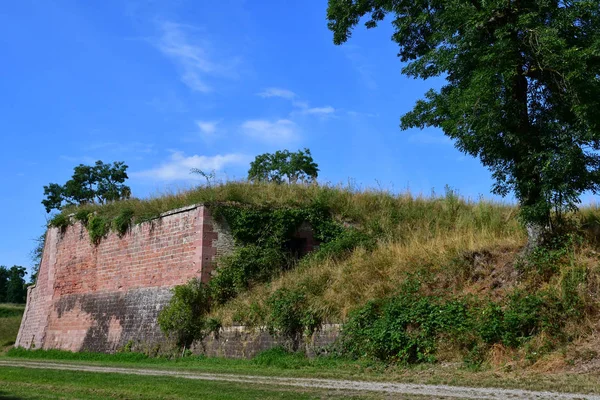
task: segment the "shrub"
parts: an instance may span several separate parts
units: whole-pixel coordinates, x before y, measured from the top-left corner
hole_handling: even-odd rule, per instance
[[[342,340],[345,351],[352,356],[373,358],[388,362],[412,363],[417,362],[431,362],[435,360],[436,343],[440,334],[445,333],[458,339],[471,329],[471,318],[467,303],[459,301],[444,301],[437,297],[420,295],[418,292],[419,284],[410,278],[397,295],[382,301],[372,301],[352,314],[343,329]]]
[[[134,212],[131,208],[123,208],[119,213],[114,219],[112,223],[114,230],[121,236],[125,235],[131,226]]]
[[[210,310],[210,294],[208,288],[199,280],[195,278],[183,285],[176,286],[173,290],[173,296],[168,305],[163,308],[158,317],[158,322],[161,329],[168,337],[173,337],[179,346],[187,347],[195,340],[202,339],[211,329],[215,329],[215,322],[208,323],[206,316]]]
[[[64,214],[57,214],[50,220],[49,225],[49,226],[58,228],[62,231],[66,230],[66,229],[70,224],[70,218]]]
[[[342,352],[354,357],[365,357],[390,362],[413,363],[434,361],[438,341],[443,340],[464,352],[465,361],[470,365],[481,363],[484,346],[499,343],[512,347],[519,347],[529,342],[532,337],[543,332],[550,338],[562,339],[562,332],[566,320],[564,299],[550,291],[545,291],[534,294],[516,291],[509,295],[503,304],[489,301],[483,304],[478,298],[447,299],[419,293],[419,284],[410,278],[397,295],[386,299],[371,302],[351,313],[349,320],[344,326],[341,339]]]
[[[315,331],[321,324],[321,319],[317,313],[310,309],[305,294],[298,290],[291,290],[286,288],[282,288],[275,291],[267,300],[267,304],[269,311],[267,326],[272,333],[277,333],[290,341],[293,350],[296,350],[302,337],[304,331],[311,333]]]
[[[265,282],[283,269],[286,269],[290,262],[285,256],[281,250],[273,248],[265,248],[254,245],[250,245],[236,248],[231,255],[225,256],[218,260],[217,274],[213,276],[209,284],[215,301],[219,304],[223,304],[240,293],[248,289],[252,283],[261,282]]]
[[[354,228],[350,228],[341,232],[334,238],[331,241],[321,244],[319,251],[314,256],[320,259],[329,257],[333,257],[335,258],[344,256],[356,248],[362,246],[369,250],[373,249],[376,243],[375,239],[365,233]]]
[[[110,225],[108,219],[105,217],[90,214],[88,225],[88,232],[91,240],[93,244],[98,245],[100,242],[109,232]]]

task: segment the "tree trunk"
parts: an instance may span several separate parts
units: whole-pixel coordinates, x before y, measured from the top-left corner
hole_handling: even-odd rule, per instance
[[[525,254],[529,254],[544,243],[545,234],[546,234],[548,230],[548,226],[544,224],[537,222],[526,222],[525,226],[527,233],[527,243],[524,250]]]

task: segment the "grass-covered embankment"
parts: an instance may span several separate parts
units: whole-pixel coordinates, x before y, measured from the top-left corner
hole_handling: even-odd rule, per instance
[[[25,306],[26,305],[10,304],[0,304],[0,352],[7,346],[14,344],[17,336]]]
[[[322,322],[346,323],[345,338],[330,353],[395,363],[458,361],[479,368],[485,365],[561,369],[597,357],[592,351],[579,352],[580,344],[593,340],[598,314],[600,273],[594,231],[598,226],[598,211],[591,207],[569,216],[571,228],[550,246],[524,258],[520,256],[526,237],[517,217],[518,210],[513,206],[481,200],[465,200],[449,189],[443,196],[419,196],[333,186],[253,184],[242,182],[229,182],[146,200],[135,199],[98,206],[89,206],[67,210],[52,223],[59,226],[70,223],[67,213],[86,223],[95,242],[111,228],[121,232],[131,224],[148,220],[168,210],[196,203],[209,203],[222,210],[233,205],[242,211],[229,214],[237,243],[242,247],[234,256],[220,261],[208,295],[214,302],[209,318],[224,326],[241,323],[250,326],[266,326],[281,334],[293,336]],[[295,263],[281,256],[287,236],[297,224],[298,215],[309,218],[323,240],[321,249]]]

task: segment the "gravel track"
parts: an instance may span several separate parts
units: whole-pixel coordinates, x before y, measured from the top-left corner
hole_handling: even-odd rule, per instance
[[[200,380],[233,382],[241,383],[323,389],[351,391],[377,392],[392,395],[414,395],[468,399],[500,399],[523,400],[528,399],[545,400],[554,399],[558,400],[577,399],[600,400],[600,395],[591,395],[512,389],[463,387],[457,386],[395,383],[305,378],[274,377],[181,371],[111,367],[45,362],[0,360],[0,367],[17,367],[71,371],[128,374],[146,376],[161,376]]]

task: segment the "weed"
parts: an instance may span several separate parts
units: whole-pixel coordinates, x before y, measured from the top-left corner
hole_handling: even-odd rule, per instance
[[[110,224],[106,217],[91,214],[89,218],[88,225],[88,231],[90,239],[94,245],[98,245],[100,242],[109,232]]]

